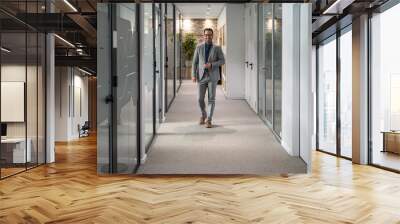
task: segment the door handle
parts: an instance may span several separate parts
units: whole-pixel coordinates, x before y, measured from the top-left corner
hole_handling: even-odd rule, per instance
[[[247,68],[249,64],[249,63],[247,60],[245,63]]]
[[[109,95],[105,97],[105,102],[106,104],[113,103],[113,96],[111,95]]]
[[[250,65],[252,71],[253,69],[253,63],[248,64]]]
[[[159,70],[157,70],[154,72],[158,74],[159,72]]]

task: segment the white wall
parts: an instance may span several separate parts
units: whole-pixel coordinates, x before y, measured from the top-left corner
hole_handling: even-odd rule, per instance
[[[242,62],[245,72],[244,74],[245,78],[245,98],[248,103],[253,110],[257,113],[258,111],[257,103],[258,101],[258,42],[258,8],[256,3],[249,3],[245,5],[244,13],[245,29],[244,28],[245,36],[245,41],[244,45],[245,49],[245,57],[244,61],[246,61],[250,64],[248,66],[244,66],[244,62]]]
[[[300,66],[299,62],[300,52],[300,5],[298,4],[282,4],[282,16],[283,20],[282,25],[282,130],[281,141],[282,145],[289,154],[293,156],[299,156],[299,101],[300,103],[299,94],[299,88]]]
[[[227,98],[232,99],[244,99],[245,92],[244,79],[245,46],[244,23],[244,4],[229,4],[228,2],[223,10],[222,10],[218,20],[218,28],[225,24],[226,30],[225,34],[226,40],[226,46],[223,50],[225,55],[226,63],[226,73],[227,77],[226,84],[226,90],[225,94]]]
[[[79,138],[78,124],[82,126],[86,120],[88,122],[88,78],[75,68],[69,67],[56,67],[55,72],[55,141],[67,141]],[[78,96],[78,90],[80,90],[80,98],[81,102],[76,101],[79,100],[76,96]],[[81,105],[81,113],[79,112],[79,108],[76,106]]]
[[[55,70],[55,128],[55,141],[68,141],[69,139],[68,135],[69,131],[69,125],[68,121],[69,115],[69,86],[70,82],[68,73],[69,73],[68,67],[56,67]]]
[[[300,25],[301,29],[300,36],[300,101],[300,157],[307,163],[308,167],[308,172],[311,172],[311,164],[312,160],[311,156],[312,146],[312,136],[314,123],[313,122],[314,113],[313,108],[313,94],[312,81],[311,58],[312,47],[311,28],[311,3],[303,3],[300,8]]]

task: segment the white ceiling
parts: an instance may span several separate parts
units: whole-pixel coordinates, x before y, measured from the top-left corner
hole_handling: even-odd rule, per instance
[[[218,18],[218,17],[222,10],[224,6],[224,3],[177,3],[175,4],[181,12],[183,16],[184,19],[199,18],[205,19]],[[207,9],[210,8],[209,10]],[[206,13],[209,12],[208,14]]]

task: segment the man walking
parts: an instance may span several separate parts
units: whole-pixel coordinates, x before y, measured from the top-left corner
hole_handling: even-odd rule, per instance
[[[198,82],[198,100],[201,111],[200,125],[206,124],[207,129],[212,127],[212,118],[215,106],[216,89],[219,78],[219,67],[225,63],[225,59],[221,47],[213,44],[213,30],[210,28],[206,28],[203,33],[205,42],[197,46],[194,54],[192,68],[192,78],[193,82]],[[207,90],[208,90],[208,110],[206,111],[204,98]]]

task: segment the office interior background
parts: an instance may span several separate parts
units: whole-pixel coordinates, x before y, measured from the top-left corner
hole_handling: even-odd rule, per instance
[[[214,29],[214,43],[220,45],[226,57],[226,64],[220,68],[221,78],[218,88],[224,99],[233,101],[242,100],[258,118],[285,154],[302,162],[299,173],[312,173],[316,155],[324,154],[358,164],[396,173],[400,173],[400,100],[400,71],[397,54],[400,50],[400,32],[395,28],[400,18],[400,4],[395,0],[361,1],[319,0],[302,3],[279,2],[237,1],[216,2],[208,1],[195,3],[144,1],[139,3],[92,0],[3,0],[0,4],[0,47],[1,115],[0,178],[3,183],[21,175],[29,175],[33,168],[68,161],[68,155],[79,154],[79,150],[65,149],[68,145],[92,143],[91,154],[86,159],[95,162],[97,175],[139,173],[150,158],[152,147],[159,137],[159,131],[179,104],[185,88],[196,88],[191,82],[190,42],[197,44],[202,42],[203,28]]]
[[[2,50],[2,137],[2,178],[44,163],[54,161],[54,141],[66,141],[78,138],[80,128],[88,121],[92,132],[97,132],[97,123],[102,124],[103,113],[110,114],[107,108],[98,107],[97,97],[101,101],[111,93],[97,87],[98,71],[110,70],[111,56],[110,51],[103,53],[97,49],[102,42],[107,45],[110,37],[109,3],[83,2],[77,1],[77,5],[54,1],[3,1],[2,6],[3,21],[1,38]],[[295,39],[301,35],[293,27],[300,24],[291,24],[289,16],[296,16],[298,4],[233,4],[213,3],[213,17],[197,16],[189,3],[174,4],[170,3],[144,3],[139,6],[119,4],[116,17],[123,19],[142,30],[130,42],[130,52],[120,52],[116,54],[136,53],[141,60],[131,64],[131,70],[142,78],[127,79],[125,85],[131,89],[132,99],[137,100],[140,93],[140,102],[134,102],[130,115],[134,130],[139,122],[144,122],[134,133],[136,142],[122,142],[130,145],[126,152],[137,160],[129,165],[137,167],[140,157],[144,157],[182,82],[190,76],[190,66],[182,45],[186,36],[195,37],[196,44],[201,42],[201,33],[205,26],[215,29],[214,41],[222,46],[228,57],[226,65],[221,70],[222,88],[226,97],[244,99],[274,133],[290,154],[300,154],[288,143],[294,139],[285,139],[284,126],[299,114],[289,114],[287,119],[282,118],[285,105],[292,105],[290,94],[282,92],[301,83],[297,80],[284,82],[284,73],[288,74],[299,65],[284,59],[297,53],[285,51],[285,47],[291,48],[290,34]],[[354,77],[352,48],[354,41],[352,23],[357,14],[368,12],[366,36],[368,42],[363,49],[368,56],[368,79],[359,86],[366,89],[363,94],[367,99],[366,115],[359,115],[363,131],[368,135],[361,139],[367,146],[362,148],[362,162],[398,171],[398,108],[396,96],[398,88],[394,53],[397,49],[395,42],[397,32],[390,29],[397,19],[398,6],[390,1],[388,3],[369,6],[360,11],[364,3],[355,3],[338,16],[329,15],[312,18],[312,72],[310,87],[313,95],[314,115],[312,138],[312,148],[351,160],[353,156],[352,100],[355,96],[352,90]],[[45,77],[54,72],[52,87],[54,120],[46,123],[46,89],[49,96],[49,86]],[[106,156],[112,147],[105,147],[102,155],[102,147],[110,144],[109,131],[99,131],[99,157]],[[238,35],[234,16],[235,11],[244,14],[245,20],[239,21],[246,30],[243,34]],[[52,25],[44,24],[46,13],[53,12],[56,23]],[[329,4],[322,1],[311,5],[315,14]],[[53,122],[54,132],[45,142],[46,128]],[[129,7],[134,15],[118,15]],[[182,9],[187,11],[187,19],[182,16]],[[286,24],[287,35],[281,35]],[[73,23],[85,19],[85,24]],[[320,25],[320,20],[329,20],[330,21]],[[212,8],[206,2],[203,7]],[[283,22],[285,13],[288,23]],[[334,24],[339,24],[339,28],[334,29]],[[304,162],[310,160],[303,155]],[[150,63],[155,59],[155,67]]]

